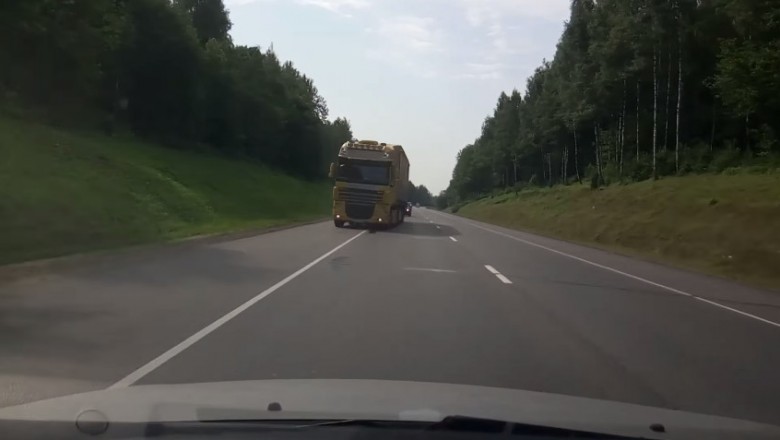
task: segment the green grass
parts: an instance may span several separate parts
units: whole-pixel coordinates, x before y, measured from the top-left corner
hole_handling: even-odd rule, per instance
[[[273,171],[262,166],[210,154],[178,151],[130,138],[118,139],[90,133],[74,133],[32,123],[0,118],[0,264],[145,243],[166,241],[190,236],[266,227],[324,217],[329,213],[331,188],[325,183],[305,182]]]
[[[780,174],[776,173],[690,176],[612,186],[596,191],[581,185],[544,189],[534,189],[487,198],[467,204],[458,211],[459,215],[512,228],[527,230],[547,235],[615,250],[768,287],[780,288]]]

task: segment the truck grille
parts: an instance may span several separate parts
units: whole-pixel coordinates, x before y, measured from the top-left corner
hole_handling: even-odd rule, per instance
[[[349,218],[359,220],[364,220],[369,219],[373,217],[374,209],[374,204],[369,205],[361,204],[346,203],[346,213]]]
[[[382,200],[382,191],[370,190],[351,188],[339,188],[338,196],[340,200],[347,202],[348,204],[365,205],[370,205],[373,210],[373,205]]]

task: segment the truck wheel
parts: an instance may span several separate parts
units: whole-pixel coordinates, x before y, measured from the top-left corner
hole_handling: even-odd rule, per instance
[[[334,220],[334,223],[335,227],[339,228],[343,228],[345,222],[340,220]]]

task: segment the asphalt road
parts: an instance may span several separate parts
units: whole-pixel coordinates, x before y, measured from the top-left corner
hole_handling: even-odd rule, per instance
[[[418,209],[407,223],[391,231],[371,233],[321,223],[232,241],[188,244],[130,253],[81,266],[56,269],[0,283],[0,406],[102,388],[147,384],[283,378],[343,378],[409,380],[498,386],[613,400],[780,424],[780,295],[555,240],[474,222],[430,210]]]

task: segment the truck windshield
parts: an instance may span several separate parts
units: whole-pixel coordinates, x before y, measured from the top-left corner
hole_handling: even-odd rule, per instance
[[[380,185],[388,185],[390,181],[390,166],[383,164],[376,164],[353,162],[344,162],[339,165],[336,180],[357,183],[362,183]]]

